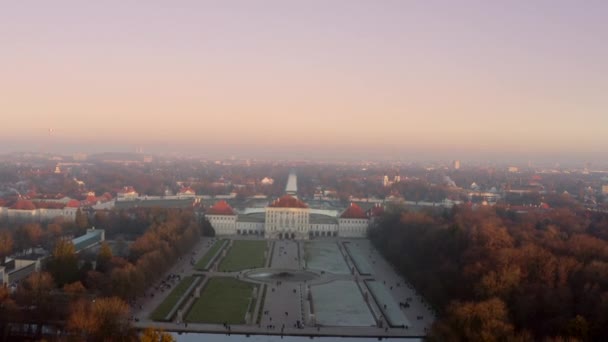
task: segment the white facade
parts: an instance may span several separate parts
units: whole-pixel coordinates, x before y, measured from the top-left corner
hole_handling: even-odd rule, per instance
[[[205,215],[215,231],[216,235],[226,236],[235,235],[254,235],[263,236],[270,239],[298,239],[305,240],[317,237],[334,237],[365,238],[371,220],[362,217],[350,218],[344,211],[343,217],[337,217],[338,212],[326,211],[304,207],[277,207],[269,206],[261,210],[257,208],[248,208],[238,215],[236,213],[226,214],[233,211],[232,207],[227,210],[224,203],[222,209],[227,213],[219,214],[210,213]]]
[[[266,208],[265,230],[267,238],[283,238],[285,237],[301,239],[308,239],[310,228],[309,219],[310,213],[308,208],[285,208],[279,207],[277,208],[271,207]]]
[[[237,215],[205,215],[214,229],[217,235],[236,235],[237,233],[236,229]]]
[[[314,224],[310,224],[310,235],[315,237],[330,236],[338,236],[338,224],[333,223],[312,223]]]
[[[264,231],[265,227],[264,222],[256,222],[238,221],[237,219],[236,224],[236,234],[241,235],[264,235]]]
[[[341,218],[337,221],[339,221],[338,235],[342,237],[365,237],[367,233],[367,230],[369,226],[369,219],[355,218]]]
[[[33,221],[35,222],[50,221],[58,217],[63,217],[67,221],[75,221],[76,215],[78,208],[68,207],[57,209],[40,208],[28,210],[12,209],[5,207],[0,207],[0,219],[5,219],[12,222],[19,221]]]

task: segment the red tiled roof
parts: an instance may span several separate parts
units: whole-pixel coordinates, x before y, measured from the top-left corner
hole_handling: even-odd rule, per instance
[[[368,215],[371,217],[376,217],[382,215],[384,212],[384,207],[381,205],[378,204],[368,210]]]
[[[231,207],[226,201],[222,200],[218,202],[207,211],[207,214],[212,215],[235,215],[234,211]]]
[[[37,208],[36,207],[31,201],[22,199],[19,199],[14,205],[10,207],[10,209],[25,210],[34,210]]]
[[[353,219],[367,219],[367,217],[365,213],[362,209],[361,207],[354,203],[351,203],[349,207],[344,211],[340,217],[342,218]]]
[[[308,208],[308,206],[302,201],[296,198],[289,195],[284,195],[270,204],[269,207],[295,208]]]
[[[35,202],[37,203],[32,203],[37,207],[35,208],[48,209],[62,209],[66,206],[62,203],[52,202]]]
[[[80,202],[77,200],[71,199],[66,205],[66,207],[72,208],[76,208],[80,207]]]

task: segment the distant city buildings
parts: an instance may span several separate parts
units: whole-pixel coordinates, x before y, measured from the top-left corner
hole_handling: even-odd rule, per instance
[[[459,170],[461,168],[461,164],[460,160],[453,160],[452,164],[452,168],[455,170]]]
[[[136,199],[139,195],[132,186],[125,186],[125,187],[117,192],[117,199],[120,200],[131,200]]]
[[[399,174],[398,174],[394,176],[392,182],[389,178],[388,175],[384,175],[382,182],[382,185],[385,187],[389,187],[396,183],[397,183],[401,182],[401,178]]]

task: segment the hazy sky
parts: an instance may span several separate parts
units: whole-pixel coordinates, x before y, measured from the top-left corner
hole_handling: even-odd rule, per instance
[[[331,0],[273,1],[31,1],[19,0],[0,3],[0,137],[4,150],[23,150],[27,146],[73,145],[74,150],[106,142],[107,150],[133,150],[135,145],[208,148],[256,149],[296,146],[302,151],[309,150],[372,151],[376,148],[431,153],[472,154],[493,151],[514,155],[522,154],[599,155],[608,148],[608,1],[406,1],[335,1]]]

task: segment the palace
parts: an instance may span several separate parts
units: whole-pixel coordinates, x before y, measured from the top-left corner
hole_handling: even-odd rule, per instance
[[[286,188],[287,194],[275,200],[264,208],[247,208],[238,213],[224,199],[218,202],[208,209],[205,215],[218,236],[235,235],[256,235],[271,239],[308,239],[318,237],[337,237],[360,238],[366,237],[371,217],[379,210],[370,210],[367,214],[358,204],[352,203],[340,213],[330,210],[311,208],[301,200],[297,198],[296,174],[292,172],[289,176]]]

